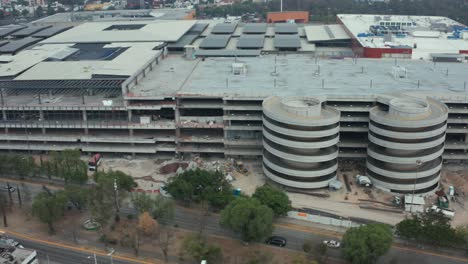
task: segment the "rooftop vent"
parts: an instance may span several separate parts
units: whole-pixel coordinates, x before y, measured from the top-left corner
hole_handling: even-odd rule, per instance
[[[397,79],[407,78],[407,69],[405,67],[399,66],[394,66],[392,69],[392,73],[394,78]]]
[[[246,65],[243,63],[234,62],[236,63],[232,63],[232,73],[235,75],[245,75],[246,73]]]

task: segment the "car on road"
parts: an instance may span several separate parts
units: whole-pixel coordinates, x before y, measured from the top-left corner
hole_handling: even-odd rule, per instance
[[[7,192],[9,191],[11,192],[15,192],[15,188],[14,187],[5,185],[5,186],[0,187],[1,189]]]
[[[277,236],[273,236],[267,239],[266,244],[273,245],[281,247],[285,247],[287,243],[287,240],[283,237]]]
[[[339,248],[341,245],[341,243],[337,241],[333,240],[326,240],[322,242],[324,243],[324,244],[331,248]]]

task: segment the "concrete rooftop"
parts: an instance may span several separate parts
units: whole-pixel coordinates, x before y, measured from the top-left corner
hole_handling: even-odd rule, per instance
[[[237,63],[246,63],[246,75],[234,75],[231,71],[235,58],[207,58],[203,60],[188,60],[179,55],[170,55],[156,67],[130,92],[136,95],[147,95],[158,96],[189,95],[249,97],[265,97],[273,95],[290,96],[343,95],[349,96],[368,95],[386,93],[407,93],[438,94],[442,96],[461,96],[466,97],[465,87],[468,83],[468,64],[460,63],[434,63],[426,61],[383,59],[378,60],[370,59],[317,60],[310,55],[301,54],[280,55],[276,59],[276,72],[275,74],[275,55],[270,55],[253,58],[237,58]]]

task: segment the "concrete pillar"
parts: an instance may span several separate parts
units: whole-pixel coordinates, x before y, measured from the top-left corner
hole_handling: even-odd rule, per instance
[[[128,110],[127,114],[128,112],[128,122],[132,122],[132,110]]]
[[[40,122],[44,122],[44,113],[42,109],[40,109],[39,112],[39,119],[42,121]],[[45,133],[46,135],[46,128],[44,127],[41,129],[42,131],[43,136]]]
[[[6,110],[2,110],[2,117],[3,121],[7,121],[7,117]],[[8,134],[8,130],[9,131],[7,127],[4,129],[4,130],[6,134]]]
[[[88,135],[89,133],[88,127],[87,124],[87,114],[86,110],[82,110],[82,115],[83,121],[86,125],[86,127],[84,129],[85,135]]]

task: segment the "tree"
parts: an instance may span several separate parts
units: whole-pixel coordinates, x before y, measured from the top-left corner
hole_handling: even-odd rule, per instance
[[[465,240],[462,234],[452,227],[450,223],[450,219],[443,214],[441,211],[430,210],[419,215],[413,215],[411,219],[405,219],[396,225],[396,233],[403,238],[415,240],[419,242],[427,243],[440,246],[444,246],[455,245],[460,243],[464,243]]]
[[[38,17],[42,17],[44,15],[44,11],[42,7],[40,6],[38,6],[35,11],[35,15]]]
[[[328,255],[327,257],[328,246],[322,243],[318,243],[313,249],[314,249],[314,253],[319,260],[320,263],[327,263]]]
[[[181,256],[187,255],[198,263],[205,259],[208,263],[222,263],[222,251],[220,247],[213,245],[207,243],[206,239],[202,236],[198,234],[194,234],[189,236],[183,241],[182,248]]]
[[[97,184],[93,188],[90,197],[90,208],[93,219],[101,225],[101,227],[105,227],[109,222],[109,221],[114,213],[116,221],[118,220],[118,213],[120,203],[128,194],[133,188],[137,186],[132,177],[120,171],[111,171],[107,172],[99,172],[95,174],[95,180]]]
[[[257,188],[252,196],[252,197],[257,199],[263,204],[267,206],[273,210],[275,216],[283,216],[287,214],[287,212],[291,210],[291,202],[289,198],[285,192],[271,185],[266,184],[266,185]]]
[[[241,234],[242,240],[249,242],[252,241],[262,241],[272,234],[273,230],[273,213],[270,208],[261,204],[257,199],[240,197],[232,201],[221,213],[221,224],[235,232]]]
[[[174,198],[188,203],[195,202],[207,201],[209,205],[216,209],[222,209],[233,199],[231,184],[227,181],[222,173],[218,171],[209,171],[198,169],[195,170],[188,170],[169,179],[169,183],[167,184],[166,189]]]
[[[89,193],[89,189],[83,187],[79,185],[71,184],[67,184],[65,187],[65,195],[67,196],[68,200],[76,209],[80,210],[84,208],[88,203]]]
[[[174,216],[174,212],[175,206],[173,200],[166,198],[162,196],[158,196],[154,199],[154,203],[152,216],[161,224],[166,225],[173,221]]]
[[[151,196],[145,193],[134,193],[136,194],[132,194],[132,202],[135,208],[138,212],[140,214],[144,213],[145,212],[153,212],[154,205],[154,201],[151,197]]]
[[[26,17],[29,13],[30,12],[26,9],[23,9],[21,13],[22,15],[22,16]]]
[[[152,218],[148,212],[144,212],[139,216],[138,221],[138,227],[137,225],[138,230],[146,236],[150,237],[154,235],[157,231],[158,227],[158,223]]]
[[[65,183],[84,184],[88,180],[87,171],[87,166],[85,162],[80,159],[81,154],[79,150],[75,149],[67,149],[60,152],[56,152],[54,151],[50,153],[50,160],[48,163],[49,169],[50,167],[49,173],[57,177],[64,179]]]
[[[139,233],[138,228],[132,223],[126,222],[123,228],[121,233],[120,244],[125,247],[128,247],[133,249],[136,256],[138,256],[139,252],[140,241],[139,238]]]
[[[368,264],[375,263],[379,257],[386,253],[390,248],[393,241],[393,236],[389,226],[382,224],[370,224],[348,229],[343,237],[343,243],[345,246],[343,251],[345,258],[354,264]]]
[[[46,223],[49,229],[49,233],[52,234],[55,232],[54,226],[53,224],[64,216],[65,208],[67,201],[66,194],[62,191],[58,191],[54,193],[43,192],[37,195],[34,200],[32,205],[33,215],[37,216],[41,222]]]
[[[166,262],[168,262],[168,255],[171,242],[174,236],[174,231],[171,227],[167,226],[161,225],[158,234],[158,244],[160,249],[163,254],[164,260]]]

